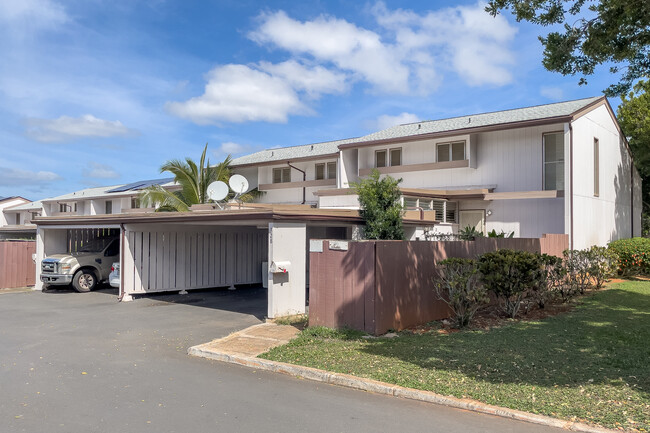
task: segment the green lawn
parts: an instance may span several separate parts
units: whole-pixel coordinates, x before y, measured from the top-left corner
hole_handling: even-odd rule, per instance
[[[582,298],[574,311],[535,322],[516,322],[488,331],[466,331],[449,334],[432,333],[421,335],[404,332],[397,338],[362,339],[360,333],[352,331],[335,331],[324,328],[309,328],[287,345],[273,349],[260,357],[374,379],[403,386],[433,391],[442,394],[476,399],[490,404],[610,427],[650,431],[650,282],[629,281],[612,285],[609,289]]]

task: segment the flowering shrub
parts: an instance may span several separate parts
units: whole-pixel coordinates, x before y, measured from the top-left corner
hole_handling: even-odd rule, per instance
[[[620,275],[627,275],[650,274],[650,239],[637,237],[636,238],[624,239],[611,242],[608,246],[608,249],[614,252],[618,256],[617,265],[617,270]]]

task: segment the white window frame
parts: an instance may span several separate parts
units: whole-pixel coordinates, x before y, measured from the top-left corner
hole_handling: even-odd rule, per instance
[[[451,141],[436,143],[436,162],[440,162],[463,161],[467,159],[467,144],[466,140],[454,140],[456,141]],[[456,160],[452,159],[453,157],[453,144],[463,143],[463,155],[462,159]],[[438,150],[439,146],[443,146],[444,145],[448,145],[448,157],[449,159],[442,161],[439,160],[439,154]]]
[[[403,165],[403,155],[402,148],[400,147],[398,148],[393,148],[388,150],[389,164],[390,167]],[[399,164],[395,164],[393,161],[393,152],[395,151],[399,151]]]
[[[549,164],[557,164],[561,162],[563,166],[563,171],[562,175],[564,176],[564,172],[565,168],[564,165],[565,161],[564,156],[564,141],[562,140],[563,159],[556,161],[546,161],[546,135],[562,135],[563,138],[564,131],[550,131],[542,134],[542,144],[543,142],[542,151],[542,159],[543,163],[542,168],[542,189],[553,191],[558,189],[556,184],[554,189],[546,189],[546,166]]]
[[[287,183],[291,182],[291,168],[289,167],[277,167],[272,169],[272,183]],[[280,182],[276,182],[275,179],[275,174],[279,169],[281,173],[280,176]],[[285,173],[289,173],[287,177],[284,176]]]
[[[389,155],[387,150],[385,149],[375,150],[375,168],[381,168],[388,167],[389,165]],[[377,154],[384,152],[384,165],[380,166],[378,164]]]

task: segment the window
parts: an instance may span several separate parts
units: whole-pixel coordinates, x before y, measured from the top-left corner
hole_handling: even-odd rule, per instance
[[[16,219],[15,223],[16,225],[20,225],[20,213],[17,213],[15,217],[17,217],[14,219]]]
[[[113,208],[112,204],[113,204],[111,200],[109,200],[105,202],[105,214],[112,214],[112,208]]]
[[[396,148],[398,149],[391,149],[390,152],[390,166],[400,166],[401,164],[402,149],[400,148]]]
[[[599,140],[596,138],[594,138],[594,196],[597,197],[599,196]]]
[[[564,190],[564,141],[563,132],[543,134],[544,180],[544,190]]]
[[[457,221],[456,217],[457,215],[457,203],[455,202],[446,202],[445,215],[445,221],[449,223],[456,223]]]
[[[325,179],[325,163],[315,164],[315,178],[316,180],[320,180]]]
[[[60,203],[59,206],[59,212],[64,213],[71,212],[71,206],[67,204],[64,203]]]
[[[337,171],[337,163],[335,162],[328,162],[327,165],[327,178],[330,179],[336,179]]]
[[[375,152],[375,167],[377,168],[386,167],[387,165],[387,151],[385,150],[379,150]]]
[[[137,209],[141,207],[140,199],[136,197],[132,197],[131,200],[131,208],[133,209]]]
[[[32,220],[37,217],[41,215],[37,212],[31,212],[31,218]]]
[[[411,209],[419,207],[419,200],[418,198],[410,197],[404,197],[403,202],[403,206],[407,209]]]
[[[273,171],[273,183],[287,183],[291,181],[291,171],[290,167],[285,167],[287,168],[274,168]]]
[[[403,196],[403,206],[408,210],[413,210],[421,207],[425,211],[435,211],[435,215],[434,220],[442,222],[455,223],[457,216],[457,203],[438,199],[423,198]]]
[[[437,145],[437,161],[439,162],[456,161],[465,160],[465,141],[456,141],[458,142],[442,143]]]
[[[74,212],[77,212],[77,204],[75,201],[73,208]]]

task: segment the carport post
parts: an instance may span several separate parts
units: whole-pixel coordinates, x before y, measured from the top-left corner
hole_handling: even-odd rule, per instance
[[[268,252],[269,271],[268,276],[268,317],[272,318],[305,313],[306,295],[306,223],[286,223],[270,222],[269,227]]]
[[[34,290],[43,290],[43,284],[40,279],[41,269],[41,261],[46,257],[53,254],[68,252],[67,241],[67,230],[60,228],[45,228],[38,226],[37,228],[36,245],[36,278]]]

